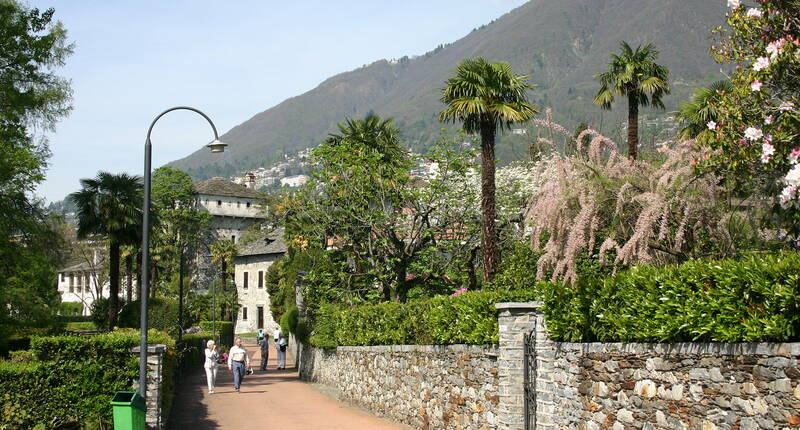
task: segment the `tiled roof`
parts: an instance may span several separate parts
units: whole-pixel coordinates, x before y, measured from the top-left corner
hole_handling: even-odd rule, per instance
[[[202,194],[220,196],[224,196],[250,198],[258,198],[258,192],[243,185],[237,184],[223,178],[216,177],[202,182],[195,185],[198,194]]]
[[[250,243],[239,249],[238,256],[269,255],[270,254],[283,254],[288,250],[283,238],[284,230],[283,228],[279,228],[267,234],[266,234],[255,241]]]

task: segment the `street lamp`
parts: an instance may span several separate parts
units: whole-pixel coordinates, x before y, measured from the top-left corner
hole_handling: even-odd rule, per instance
[[[156,122],[167,113],[177,110],[189,110],[197,113],[206,119],[213,129],[214,140],[207,145],[212,153],[222,153],[227,145],[220,141],[216,127],[208,116],[199,110],[191,107],[179,106],[165,110],[154,118],[148,130],[145,145],[144,174],[144,190],[142,236],[142,279],[140,279],[140,299],[141,303],[140,338],[139,388],[140,395],[145,399],[147,384],[147,304],[149,280],[149,231],[151,179],[151,132]]]

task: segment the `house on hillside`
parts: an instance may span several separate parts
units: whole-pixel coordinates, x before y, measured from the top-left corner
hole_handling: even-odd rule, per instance
[[[270,233],[266,233],[257,240],[239,248],[237,257],[235,259],[235,271],[234,278],[237,290],[240,307],[235,324],[235,333],[251,333],[263,328],[269,334],[280,325],[274,320],[270,311],[270,297],[266,287],[266,272],[275,261],[286,253],[287,247],[283,238],[284,230],[280,228]]]
[[[259,220],[263,218],[258,201],[258,193],[251,187],[234,183],[226,179],[217,177],[195,184],[198,195],[198,206],[212,215],[211,227],[217,234],[220,239],[229,239],[236,243],[246,229]]]

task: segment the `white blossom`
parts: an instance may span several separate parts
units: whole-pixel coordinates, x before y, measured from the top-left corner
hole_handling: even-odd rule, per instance
[[[772,124],[774,119],[772,115],[770,115],[765,118],[764,123],[766,125],[770,125]]]
[[[735,8],[739,7],[740,3],[740,0],[727,0],[727,4],[729,8]]]
[[[763,84],[762,82],[756,79],[752,84],[751,82],[751,90],[755,92],[759,92],[760,91]]]
[[[762,154],[761,159],[762,163],[768,163],[775,152],[775,149],[773,145],[768,142],[762,144]]]
[[[751,8],[747,10],[746,16],[750,18],[761,18],[762,16],[762,11],[756,8]]]
[[[716,122],[712,121],[710,121],[705,125],[707,126],[709,130],[715,130],[717,125]]]
[[[800,184],[800,164],[796,164],[787,174],[784,179],[785,184],[797,188]]]
[[[760,129],[753,127],[748,127],[745,131],[745,136],[748,140],[753,141],[760,139],[763,137],[763,133]]]
[[[794,103],[789,101],[784,101],[777,109],[781,112],[792,111],[794,108]]]
[[[767,45],[766,51],[773,60],[781,53],[783,49],[783,45],[785,44],[785,40],[783,38],[772,42]]]
[[[769,67],[770,63],[769,58],[767,57],[758,57],[758,58],[751,68],[756,71],[760,71]]]
[[[785,187],[780,194],[779,199],[781,207],[785,209],[796,204],[797,192],[797,187],[789,185]]]

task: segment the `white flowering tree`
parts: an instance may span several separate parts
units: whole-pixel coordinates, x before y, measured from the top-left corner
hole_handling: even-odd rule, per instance
[[[774,226],[779,227],[796,237],[800,234],[800,167],[800,113],[797,109],[800,97],[800,8],[796,0],[763,0],[748,3],[737,0],[728,0],[727,26],[714,29],[720,41],[711,49],[717,61],[738,64],[731,76],[732,89],[722,94],[718,102],[719,119],[706,124],[712,135],[707,141],[716,152],[702,166],[723,175],[743,194],[754,193],[774,200],[774,209],[768,220]]]

